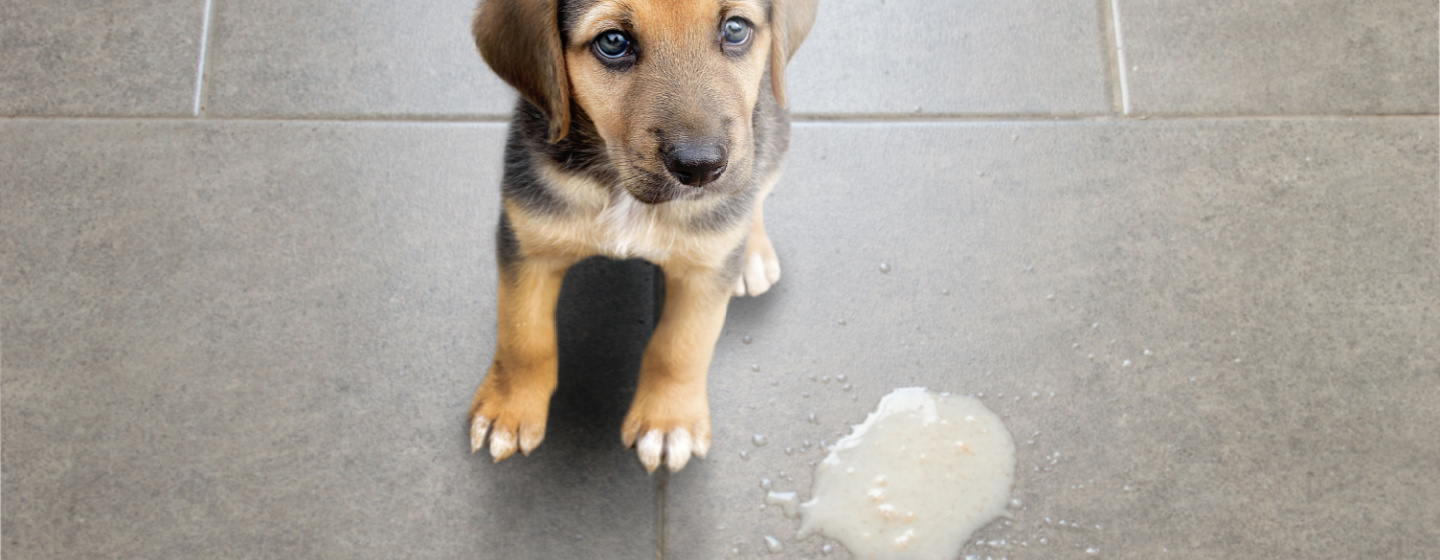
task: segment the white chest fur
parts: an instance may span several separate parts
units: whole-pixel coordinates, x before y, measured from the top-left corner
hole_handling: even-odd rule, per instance
[[[547,238],[549,245],[579,256],[598,254],[619,259],[641,258],[659,264],[671,259],[678,252],[687,252],[706,242],[688,229],[689,217],[710,204],[703,201],[675,201],[659,204],[648,204],[641,202],[622,188],[603,185],[589,178],[575,176],[547,168],[544,174],[549,183],[566,202],[568,212],[534,233]]]
[[[647,205],[626,192],[620,191],[611,196],[609,202],[596,216],[595,221],[598,231],[594,232],[598,244],[597,251],[613,258],[640,258],[657,262],[666,260],[677,237],[672,230],[677,224],[666,224],[670,208],[663,205]]]

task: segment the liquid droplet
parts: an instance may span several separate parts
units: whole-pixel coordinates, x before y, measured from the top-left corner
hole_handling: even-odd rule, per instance
[[[1085,550],[1087,555],[1095,556],[1100,553],[1100,549],[1094,547],[1090,547]]]
[[[782,552],[784,550],[784,546],[779,540],[772,536],[767,535],[764,538],[766,546],[770,553],[775,554]]]
[[[832,544],[826,544],[821,547],[822,554],[830,554],[834,549]]]
[[[795,492],[776,492],[772,491],[767,494],[764,500],[767,505],[776,505],[780,507],[784,515],[788,518],[796,518],[799,514],[799,501]]]
[[[889,273],[891,270],[891,266],[887,263],[882,262],[879,266],[879,270],[883,273]]]
[[[747,335],[747,336],[742,337],[742,342],[747,345],[752,343],[753,342],[753,338],[752,337]]]
[[[755,434],[752,438],[752,443],[757,447],[762,447],[768,444],[768,439],[763,435],[759,434]]]
[[[759,372],[760,370],[760,365],[758,364],[752,364],[751,363],[750,368],[753,372]]]
[[[743,460],[747,460],[747,462],[750,458],[748,451],[740,451],[739,454],[742,459]]]
[[[848,324],[846,320],[844,319],[840,319],[837,323],[841,326],[845,326]]]
[[[767,490],[771,490],[773,487],[773,483],[771,479],[767,478],[762,478],[760,482],[760,488]]]
[[[813,413],[809,413],[807,419],[810,423],[814,424],[818,424],[819,422],[817,414]]]
[[[837,380],[842,382],[846,381],[847,378],[846,374],[838,374],[836,377]]]

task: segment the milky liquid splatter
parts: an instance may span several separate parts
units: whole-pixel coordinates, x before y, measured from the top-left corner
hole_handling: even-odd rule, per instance
[[[1009,501],[1016,459],[1013,440],[1000,419],[977,399],[957,395],[939,394],[920,388],[899,389],[882,398],[875,412],[831,447],[831,452],[815,470],[812,499],[800,505],[801,522],[800,539],[818,533],[841,542],[857,560],[948,560],[955,557],[973,532],[1004,514]]]

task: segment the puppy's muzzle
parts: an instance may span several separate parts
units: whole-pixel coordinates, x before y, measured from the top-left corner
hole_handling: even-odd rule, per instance
[[[728,161],[727,152],[723,145],[715,142],[704,142],[702,143],[687,143],[667,144],[661,147],[661,155],[667,170],[680,183],[694,187],[700,187],[718,179],[725,171]]]

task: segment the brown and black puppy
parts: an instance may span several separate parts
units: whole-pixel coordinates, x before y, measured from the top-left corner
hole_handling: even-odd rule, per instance
[[[622,442],[635,448],[644,467],[651,472],[662,462],[677,471],[694,455],[704,457],[711,442],[706,376],[731,295],[761,295],[780,277],[779,263],[763,226],[762,203],[780,175],[789,132],[783,81],[785,65],[812,26],[817,0],[481,0],[473,27],[480,53],[493,70],[522,94],[509,130],[497,241],[499,268],[497,348],[491,368],[476,393],[470,410],[472,452],[488,444],[496,462],[518,451],[528,454],[543,440],[550,398],[557,384],[555,308],[563,276],[571,265],[592,255],[649,260],[664,270],[666,296],[661,318],[644,353],[636,395],[621,430]]]

